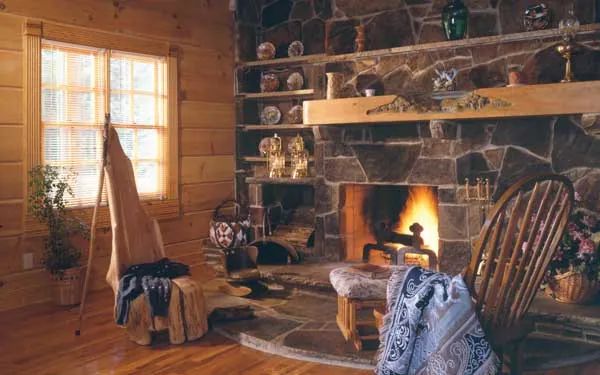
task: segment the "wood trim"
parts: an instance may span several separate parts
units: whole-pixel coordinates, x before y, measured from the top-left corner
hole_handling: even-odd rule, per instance
[[[25,133],[23,149],[25,165],[23,169],[23,181],[28,181],[28,172],[33,166],[38,165],[42,162],[42,147],[41,100],[41,45],[42,25],[41,21],[27,20],[23,25],[23,121],[25,125]],[[23,204],[23,211],[21,217],[21,227],[26,229],[26,216],[27,204]],[[29,196],[28,184],[25,184],[23,190],[24,196]]]
[[[168,179],[168,186],[167,193],[169,199],[176,199],[180,196],[179,187],[179,175],[180,171],[179,160],[179,106],[179,65],[180,61],[179,57],[180,53],[178,46],[171,46],[169,50],[169,55],[167,61],[167,71],[168,109],[168,155],[167,153],[168,161],[167,167]]]
[[[169,43],[160,41],[144,39],[114,33],[99,31],[75,26],[71,26],[45,21],[43,24],[43,32],[41,36],[45,39],[74,44],[78,44],[93,47],[111,49],[117,51],[121,51],[159,56],[169,56]]]
[[[600,81],[589,81],[585,82],[529,85],[514,87],[490,88],[474,90],[475,94],[490,100],[490,104],[476,110],[422,112],[410,111],[383,111],[367,115],[367,111],[392,103],[397,98],[392,95],[369,97],[323,100],[304,101],[304,118],[305,124],[338,125],[371,123],[408,122],[434,120],[501,118],[535,116],[545,116],[588,113],[600,112]],[[448,99],[442,101],[442,106],[453,107]],[[494,102],[501,102],[503,105],[495,105]]]
[[[156,219],[168,219],[180,216],[179,200],[166,200],[162,201],[141,201],[142,206],[148,215]],[[46,231],[46,227],[30,216],[27,216],[25,230],[28,235],[44,234]],[[109,228],[111,224],[110,219],[109,206],[105,205],[100,207],[98,214],[98,228]],[[69,210],[72,214],[87,223],[91,222],[93,207],[87,207]]]

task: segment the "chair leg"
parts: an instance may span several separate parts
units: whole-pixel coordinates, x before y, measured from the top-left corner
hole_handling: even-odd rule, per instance
[[[523,346],[524,340],[516,341],[512,346],[510,353],[510,375],[518,375],[523,373]]]

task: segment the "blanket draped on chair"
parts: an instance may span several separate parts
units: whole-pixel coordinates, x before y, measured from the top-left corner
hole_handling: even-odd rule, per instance
[[[391,276],[388,285],[388,313],[385,317],[381,335],[380,356],[376,371],[377,375],[428,374],[486,375],[499,373],[499,361],[486,338],[473,307],[472,301],[467,288],[461,276],[451,277],[446,274],[431,272],[418,267],[413,267],[400,277]]]

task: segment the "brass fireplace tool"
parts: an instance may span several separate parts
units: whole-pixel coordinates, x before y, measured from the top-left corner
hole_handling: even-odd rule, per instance
[[[476,178],[475,182],[475,186],[471,186],[470,178],[465,178],[465,202],[479,202],[482,216],[481,224],[483,225],[487,212],[487,210],[491,204],[490,183],[489,179]]]

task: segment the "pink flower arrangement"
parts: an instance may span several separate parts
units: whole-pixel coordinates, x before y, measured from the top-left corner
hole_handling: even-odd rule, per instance
[[[567,228],[562,238],[551,262],[546,277],[546,282],[555,275],[565,273],[571,271],[587,275],[590,280],[595,280],[600,279],[600,227],[598,219],[580,209],[576,209],[570,218]],[[577,202],[581,202],[581,196],[576,192],[575,197]]]

